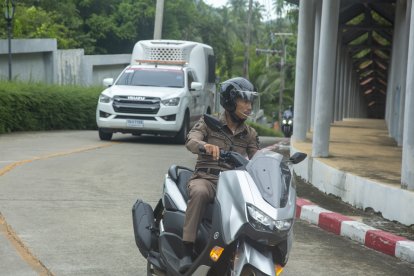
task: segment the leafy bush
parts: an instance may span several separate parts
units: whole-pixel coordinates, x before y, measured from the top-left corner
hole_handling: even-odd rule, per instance
[[[97,129],[95,115],[98,97],[103,87],[60,86],[35,83],[24,83],[0,81],[0,134],[9,132],[18,131],[58,130],[67,129]],[[259,124],[251,122],[246,122],[257,131],[259,136],[268,136],[279,137],[283,136],[281,132]]]
[[[254,128],[257,132],[259,136],[266,136],[279,137],[283,137],[283,134],[279,131],[277,131],[271,128],[267,127],[263,125],[248,121],[247,124]]]
[[[24,83],[0,81],[0,133],[19,131],[48,130],[75,129],[96,129],[95,115],[98,96],[102,89],[101,87],[60,86],[35,83]]]

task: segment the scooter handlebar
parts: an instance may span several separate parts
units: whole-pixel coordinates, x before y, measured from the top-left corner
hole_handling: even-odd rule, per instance
[[[232,151],[228,151],[221,149],[220,150],[220,158],[223,159],[227,158],[231,155]],[[200,145],[199,148],[199,152],[202,154],[209,155],[211,155],[206,153],[206,150],[203,145]]]
[[[244,157],[240,154],[234,151],[229,151],[221,149],[220,150],[219,160],[223,162],[231,165],[235,168],[241,168],[241,169],[245,168],[245,167],[249,161]],[[204,146],[200,146],[198,151],[202,154],[206,154],[207,156]]]

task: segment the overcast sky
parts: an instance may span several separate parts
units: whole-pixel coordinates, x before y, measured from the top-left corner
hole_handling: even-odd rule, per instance
[[[274,18],[275,16],[274,12],[272,10],[272,4],[273,0],[253,0],[260,3],[264,6],[266,10],[264,14],[263,15],[263,19],[267,20],[268,19]],[[227,4],[228,0],[202,0],[206,3],[210,5],[215,7],[219,7],[223,6]]]

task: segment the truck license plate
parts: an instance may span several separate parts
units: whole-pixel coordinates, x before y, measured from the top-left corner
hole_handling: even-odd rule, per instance
[[[128,127],[144,127],[144,121],[142,120],[132,119],[128,119],[126,123]]]

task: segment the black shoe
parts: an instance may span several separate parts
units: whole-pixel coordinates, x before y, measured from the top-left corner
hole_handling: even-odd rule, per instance
[[[192,263],[191,257],[187,255],[185,255],[180,261],[179,267],[179,271],[180,273],[184,273],[191,267]]]
[[[191,266],[192,264],[192,259],[193,249],[194,243],[192,242],[183,241],[183,249],[182,247],[183,252],[183,256],[179,264],[179,272],[182,273],[186,272]]]

